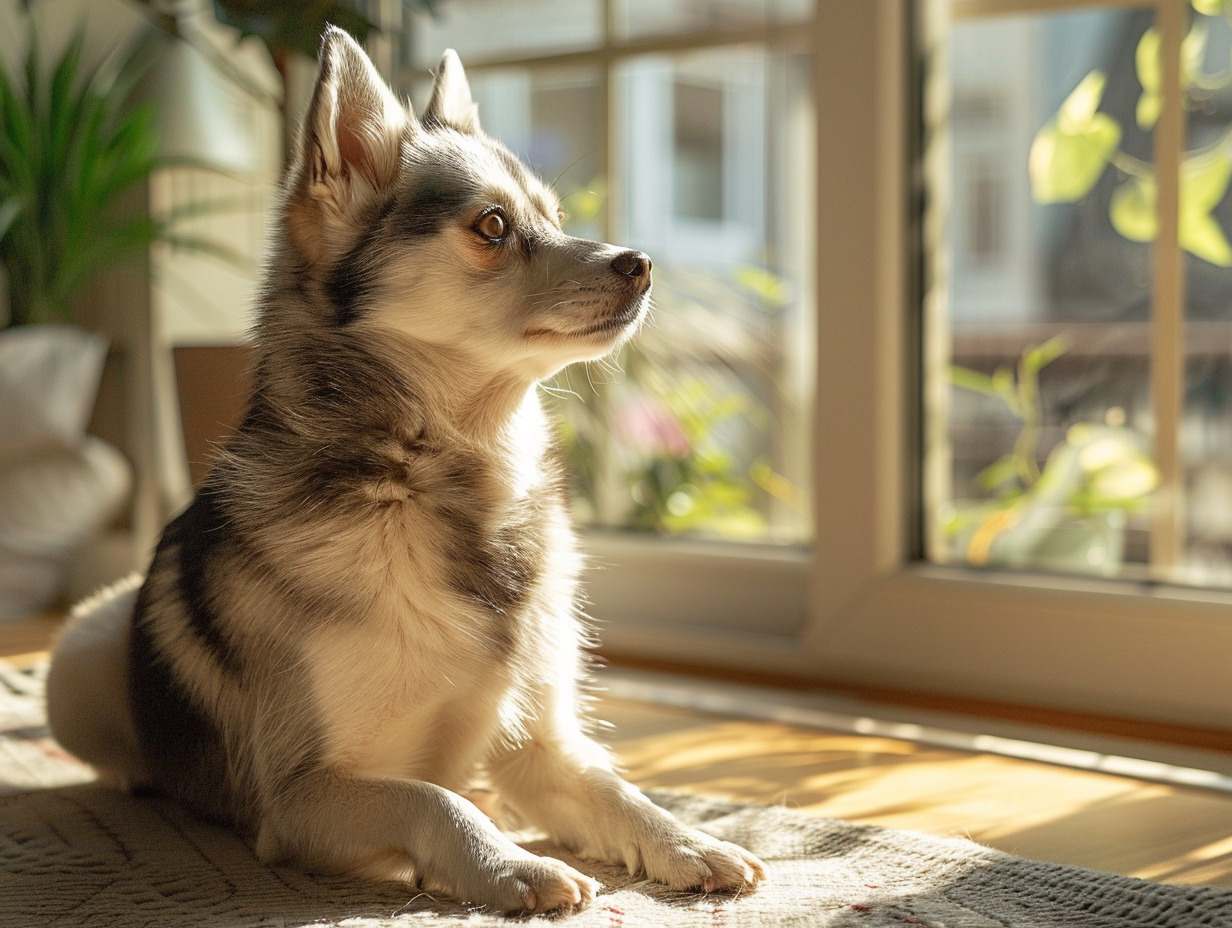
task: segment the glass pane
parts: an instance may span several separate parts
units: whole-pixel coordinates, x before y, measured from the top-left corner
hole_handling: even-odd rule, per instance
[[[775,22],[807,18],[811,9],[811,0],[615,0],[615,19],[617,35],[623,38],[637,38],[655,35],[756,27]]]
[[[1187,139],[1184,157],[1190,184],[1182,187],[1181,242],[1187,253],[1187,355],[1185,401],[1180,441],[1184,471],[1183,554],[1178,580],[1207,585],[1232,586],[1232,251],[1227,233],[1232,229],[1232,199],[1227,196],[1232,163],[1232,72],[1232,30],[1226,17],[1195,14],[1190,31],[1191,64],[1187,84]]]
[[[716,539],[802,543],[808,538],[809,397],[812,391],[811,314],[805,270],[811,249],[809,167],[812,145],[806,57],[769,56],[758,47],[678,57],[641,57],[617,67],[610,92],[616,170],[604,167],[600,72],[593,68],[478,71],[471,81],[486,129],[524,157],[561,194],[569,233],[638,247],[653,256],[655,281],[653,318],[616,361],[567,370],[551,388],[573,474],[576,516],[592,525]]]
[[[605,168],[601,142],[602,114],[599,70],[593,67],[484,70],[468,77],[484,129],[505,144],[556,190],[569,217],[571,234],[602,240],[606,226]]]
[[[1149,11],[1100,10],[1064,14],[963,20],[945,28],[945,71],[930,78],[945,91],[931,128],[940,153],[929,181],[946,218],[929,255],[928,336],[933,347],[932,385],[928,555],[933,561],[1119,576],[1149,561],[1150,501],[1157,474],[1150,456],[1152,419],[1149,371],[1153,228],[1153,101],[1145,102],[1135,63],[1143,33],[1153,24]]]
[[[464,63],[531,53],[554,52],[594,47],[602,41],[602,0],[466,0],[462,2],[435,3],[436,15],[411,12],[407,19],[412,52],[407,59],[435,64],[446,47],[456,49]]]
[[[655,308],[652,321],[623,354],[621,378],[603,376],[596,403],[586,403],[587,416],[573,416],[576,462],[593,462],[579,494],[597,524],[735,540],[802,542],[808,538],[808,429],[812,363],[811,307],[805,269],[811,251],[809,170],[811,147],[807,56],[770,55],[758,46],[673,56],[642,56],[618,66],[612,88],[621,179],[612,202],[613,237],[650,253],[655,262]],[[576,373],[568,386],[583,390]]]

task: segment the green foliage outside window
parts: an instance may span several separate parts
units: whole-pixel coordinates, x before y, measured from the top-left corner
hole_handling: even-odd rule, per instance
[[[1034,200],[1042,204],[1075,202],[1088,195],[1110,165],[1124,177],[1112,194],[1108,214],[1113,228],[1127,240],[1152,243],[1157,235],[1157,183],[1153,165],[1122,151],[1123,128],[1117,120],[1099,110],[1107,79],[1101,71],[1093,70],[1074,88],[1055,114],[1037,133],[1030,151],[1029,170]],[[1179,243],[1184,250],[1219,267],[1232,267],[1232,246],[1211,211],[1226,195],[1232,175],[1232,132],[1211,145],[1183,153],[1179,181]],[[1181,82],[1184,105],[1191,108],[1198,97],[1208,97],[1232,84],[1232,61],[1220,74],[1206,74],[1203,69],[1210,27],[1205,17],[1223,16],[1232,22],[1232,0],[1190,0],[1197,14],[1182,43]],[[1160,35],[1154,27],[1145,30],[1136,47],[1135,66],[1141,90],[1135,116],[1138,127],[1147,132],[1155,126],[1161,109]]]

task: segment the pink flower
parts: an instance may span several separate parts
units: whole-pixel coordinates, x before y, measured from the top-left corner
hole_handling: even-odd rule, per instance
[[[628,445],[648,457],[666,456],[678,460],[685,458],[691,450],[689,441],[676,417],[659,402],[643,396],[626,403],[616,417],[616,434]]]

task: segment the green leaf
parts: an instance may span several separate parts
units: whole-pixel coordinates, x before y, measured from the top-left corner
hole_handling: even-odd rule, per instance
[[[1160,46],[1160,34],[1156,28],[1150,27],[1142,34],[1135,51],[1135,66],[1142,92],[1138,101],[1135,115],[1138,126],[1145,131],[1152,129],[1158,120],[1162,104],[1161,89]],[[1210,30],[1202,21],[1195,21],[1183,39],[1181,51],[1181,80],[1183,88],[1190,86],[1200,78]]]
[[[1183,87],[1192,85],[1202,75],[1202,65],[1205,58],[1209,31],[1207,24],[1200,20],[1195,20],[1182,41],[1181,56],[1181,78]]]
[[[1160,114],[1162,106],[1162,97],[1156,92],[1143,92],[1138,101],[1135,112],[1136,124],[1144,131],[1148,131],[1154,127]]]
[[[1114,190],[1110,201],[1109,216],[1112,225],[1117,232],[1128,240],[1139,242],[1153,242],[1157,234],[1156,193],[1154,179],[1132,177]]]
[[[10,196],[0,204],[0,241],[2,241],[9,227],[22,210],[22,202],[17,196]]]
[[[1100,178],[1121,140],[1121,127],[1114,119],[1096,111],[1101,99],[1106,79],[1100,71],[1091,71],[1063,102],[1056,117],[1039,130],[1031,146],[1028,163],[1033,197],[1039,203],[1073,202],[1085,196]]]
[[[1160,59],[1160,33],[1154,26],[1144,31],[1136,47],[1135,56],[1136,73],[1140,84],[1144,92],[1158,93],[1161,86]]]
[[[1194,10],[1200,14],[1208,16],[1217,16],[1223,13],[1225,6],[1225,0],[1191,0],[1191,4]]]
[[[1161,78],[1160,71],[1160,36],[1157,28],[1151,27],[1144,32],[1136,46],[1135,57],[1136,70],[1142,93],[1137,104],[1136,119],[1138,126],[1145,131],[1151,129],[1157,121],[1161,107],[1162,99],[1160,95]]]
[[[1232,248],[1217,221],[1208,214],[1184,216],[1180,228],[1180,243],[1183,248],[1198,257],[1220,267],[1232,267]]]
[[[0,260],[9,276],[13,321],[26,322],[69,317],[72,298],[101,268],[143,248],[161,229],[148,219],[131,221],[115,213],[117,198],[148,177],[157,144],[150,113],[128,108],[129,82],[118,77],[134,74],[132,64],[138,57],[134,49],[119,50],[90,72],[81,74],[82,35],[76,34],[53,62],[41,67],[38,37],[31,31],[24,69],[24,87],[18,88],[7,72],[0,71]]]
[[[1220,148],[1185,159],[1181,167],[1180,211],[1178,236],[1181,247],[1200,258],[1221,267],[1232,267],[1232,248],[1219,224],[1209,212],[1226,196],[1232,174],[1232,155]]]
[[[1178,241],[1183,249],[1217,266],[1232,267],[1232,247],[1218,222],[1209,213],[1226,196],[1232,175],[1232,154],[1217,149],[1186,159],[1181,166]],[[1109,213],[1110,221],[1118,233],[1131,241],[1154,242],[1158,232],[1156,183],[1153,177],[1133,177],[1113,191]]]
[[[1062,103],[1057,113],[1057,121],[1061,131],[1070,134],[1083,133],[1096,115],[1106,83],[1106,76],[1098,70],[1093,70],[1082,80]]]
[[[1185,158],[1181,166],[1181,209],[1204,213],[1214,208],[1226,195],[1232,173],[1232,156],[1222,147],[1211,151]]]
[[[239,30],[242,36],[256,36],[272,51],[298,50],[315,60],[319,50],[320,36],[328,22],[345,29],[362,44],[372,31],[378,31],[378,26],[357,9],[360,4],[338,0],[313,0],[298,4],[274,3],[267,0],[214,0],[215,15],[219,22]]]

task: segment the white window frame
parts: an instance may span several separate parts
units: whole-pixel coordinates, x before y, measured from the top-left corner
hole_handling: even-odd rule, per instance
[[[1232,594],[1182,587],[969,571],[919,561],[919,448],[926,439],[916,408],[944,408],[935,381],[918,388],[921,354],[940,352],[936,338],[920,339],[913,178],[916,132],[911,80],[917,65],[910,0],[816,0],[812,31],[816,117],[816,357],[813,490],[815,539],[809,550],[735,547],[588,533],[584,543],[600,568],[587,576],[605,652],[810,678],[1215,728],[1232,728]],[[1158,384],[1176,384],[1179,346],[1179,252],[1157,247],[1156,284],[1173,314],[1152,358]],[[1173,74],[1184,0],[1155,0],[1167,38],[1163,74]],[[1009,0],[1000,7],[1021,11],[1134,3]],[[603,62],[602,51],[554,56],[562,63]],[[1160,205],[1169,203],[1167,175],[1177,169],[1160,162]],[[644,43],[649,51],[686,47],[686,39]],[[1162,461],[1165,487],[1177,485],[1178,470]],[[1177,234],[1161,216],[1161,242]]]

